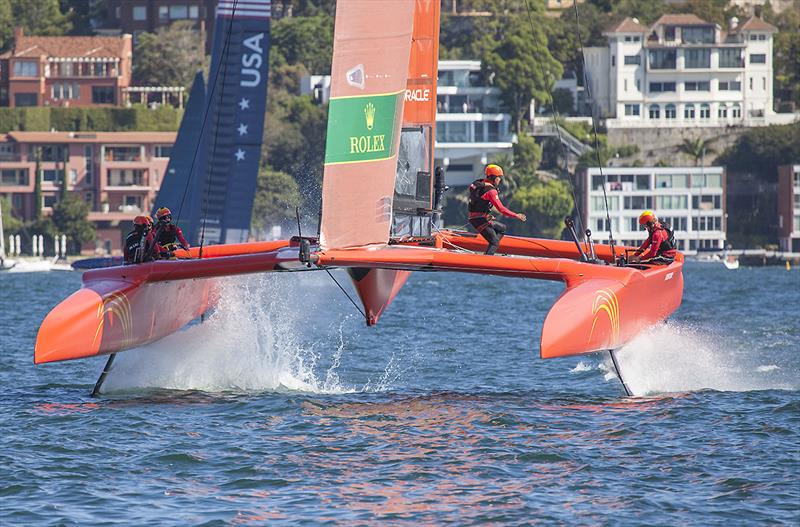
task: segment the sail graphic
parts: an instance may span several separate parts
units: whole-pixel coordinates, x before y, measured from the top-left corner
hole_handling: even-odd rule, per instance
[[[321,247],[343,247],[387,242],[389,238],[397,152],[408,69],[415,2],[410,0],[338,0],[336,11],[331,84],[323,185],[321,233],[320,241]]]

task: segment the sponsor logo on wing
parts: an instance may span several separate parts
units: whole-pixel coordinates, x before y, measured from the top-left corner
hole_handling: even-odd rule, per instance
[[[217,9],[217,16],[223,16],[229,18],[269,18],[271,15],[271,0],[220,0]]]
[[[600,317],[604,316],[608,318],[610,324],[611,334],[611,340],[610,344],[613,345],[617,343],[619,339],[620,328],[619,313],[619,305],[617,297],[613,290],[607,288],[597,291],[592,307],[592,314],[594,318],[588,339],[588,341],[591,341],[595,327]]]
[[[406,89],[405,94],[405,102],[429,102],[431,90],[426,88],[419,88],[415,89]]]
[[[358,64],[346,72],[346,80],[349,85],[358,88],[362,90],[365,89],[365,72],[363,64]]]

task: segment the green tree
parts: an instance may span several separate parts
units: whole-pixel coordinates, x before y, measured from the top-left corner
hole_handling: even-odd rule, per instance
[[[23,222],[13,215],[12,203],[9,197],[0,197],[0,207],[2,210],[2,223],[5,235],[19,233],[23,227]],[[8,240],[2,240],[5,242]]]
[[[521,187],[516,192],[513,200],[516,208],[527,215],[529,221],[525,224],[532,235],[554,238],[560,238],[564,227],[563,223],[564,219],[573,209],[573,201],[568,184],[560,180],[550,180],[543,183],[537,181]]]
[[[251,222],[251,231],[263,233],[272,225],[279,225],[283,222],[295,216],[295,208],[300,204],[300,197],[297,183],[293,177],[286,173],[272,170],[267,167],[262,166],[258,175],[257,189],[255,197]]]
[[[321,14],[311,17],[287,17],[273,22],[271,37],[273,46],[272,52],[280,52],[289,64],[303,64],[312,74],[329,74],[331,64],[333,36],[333,17],[325,14]]]
[[[68,194],[66,197],[54,205],[51,218],[56,234],[64,234],[67,236],[70,252],[80,252],[80,247],[82,243],[93,241],[96,235],[95,225],[87,219],[89,212],[89,205],[76,194]]]
[[[167,27],[159,29],[157,33],[142,33],[134,50],[133,71],[133,78],[136,83],[142,85],[183,86],[190,86],[197,71],[202,69],[204,65],[204,44],[202,34],[194,29],[191,22],[183,21],[174,23]]]
[[[13,26],[20,26],[24,29],[26,34],[35,35],[62,35],[68,33],[72,28],[71,21],[61,12],[59,0],[10,0],[13,19]]]
[[[482,39],[487,50],[483,56],[483,67],[487,75],[502,92],[502,99],[511,114],[515,132],[519,133],[522,129],[522,120],[530,105],[531,100],[549,101],[546,90],[562,77],[563,68],[550,54],[547,48],[547,39],[541,20],[545,17],[535,14],[533,18],[534,24],[532,29],[527,16],[519,15],[503,17],[503,23],[498,25],[494,34]]]
[[[684,139],[676,148],[677,152],[685,154],[694,159],[695,166],[699,166],[706,156],[715,153],[715,151],[710,145],[717,139],[713,138],[702,139],[701,137],[690,139]]]
[[[10,48],[13,41],[14,20],[10,0],[0,0],[0,52],[4,52]]]
[[[763,13],[764,19],[777,27],[779,31],[774,36],[773,46],[775,89],[776,98],[783,102],[800,106],[800,0],[795,0],[791,8],[787,9],[780,13],[775,13],[768,3],[765,7]]]

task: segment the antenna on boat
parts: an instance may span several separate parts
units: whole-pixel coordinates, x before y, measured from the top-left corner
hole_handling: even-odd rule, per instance
[[[616,263],[616,256],[615,245],[608,203],[606,188],[608,182],[607,177],[603,172],[602,163],[600,156],[600,150],[595,113],[595,107],[586,68],[585,53],[581,35],[578,5],[575,1],[573,4],[575,13],[576,31],[581,53],[581,62],[584,85],[590,105],[592,126],[594,142],[594,147],[598,168],[603,181],[602,187],[608,232],[609,234],[609,243],[612,255],[612,263]]]
[[[582,227],[582,216],[579,203],[576,192],[576,185],[568,166],[568,155],[558,122],[560,119],[554,100],[550,85],[547,81],[549,77],[544,68],[543,61],[538,61],[539,63],[546,91],[550,100],[551,106],[553,113],[553,122],[555,126],[559,144],[564,161],[564,165],[563,169],[566,173],[570,184],[573,202],[578,220],[578,225]],[[536,42],[534,25],[533,23],[532,14],[528,0],[524,0],[531,29],[531,36],[534,42]]]

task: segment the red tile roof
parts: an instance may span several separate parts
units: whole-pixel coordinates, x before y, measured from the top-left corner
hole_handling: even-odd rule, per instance
[[[125,58],[126,50],[126,41],[131,39],[131,35],[112,36],[28,36],[18,33],[11,57],[37,57],[44,55],[49,57],[70,58]]]
[[[647,27],[642,25],[637,21],[629,17],[627,17],[615,25],[605,30],[604,33],[645,33],[648,31]]]
[[[655,27],[661,25],[677,25],[681,26],[702,25],[713,25],[713,23],[704,20],[693,14],[664,14],[657,21],[653,23],[651,27]]]
[[[776,27],[766,22],[762,19],[756,16],[752,16],[746,21],[742,24],[736,28],[736,31],[762,31],[777,32],[778,30]]]

